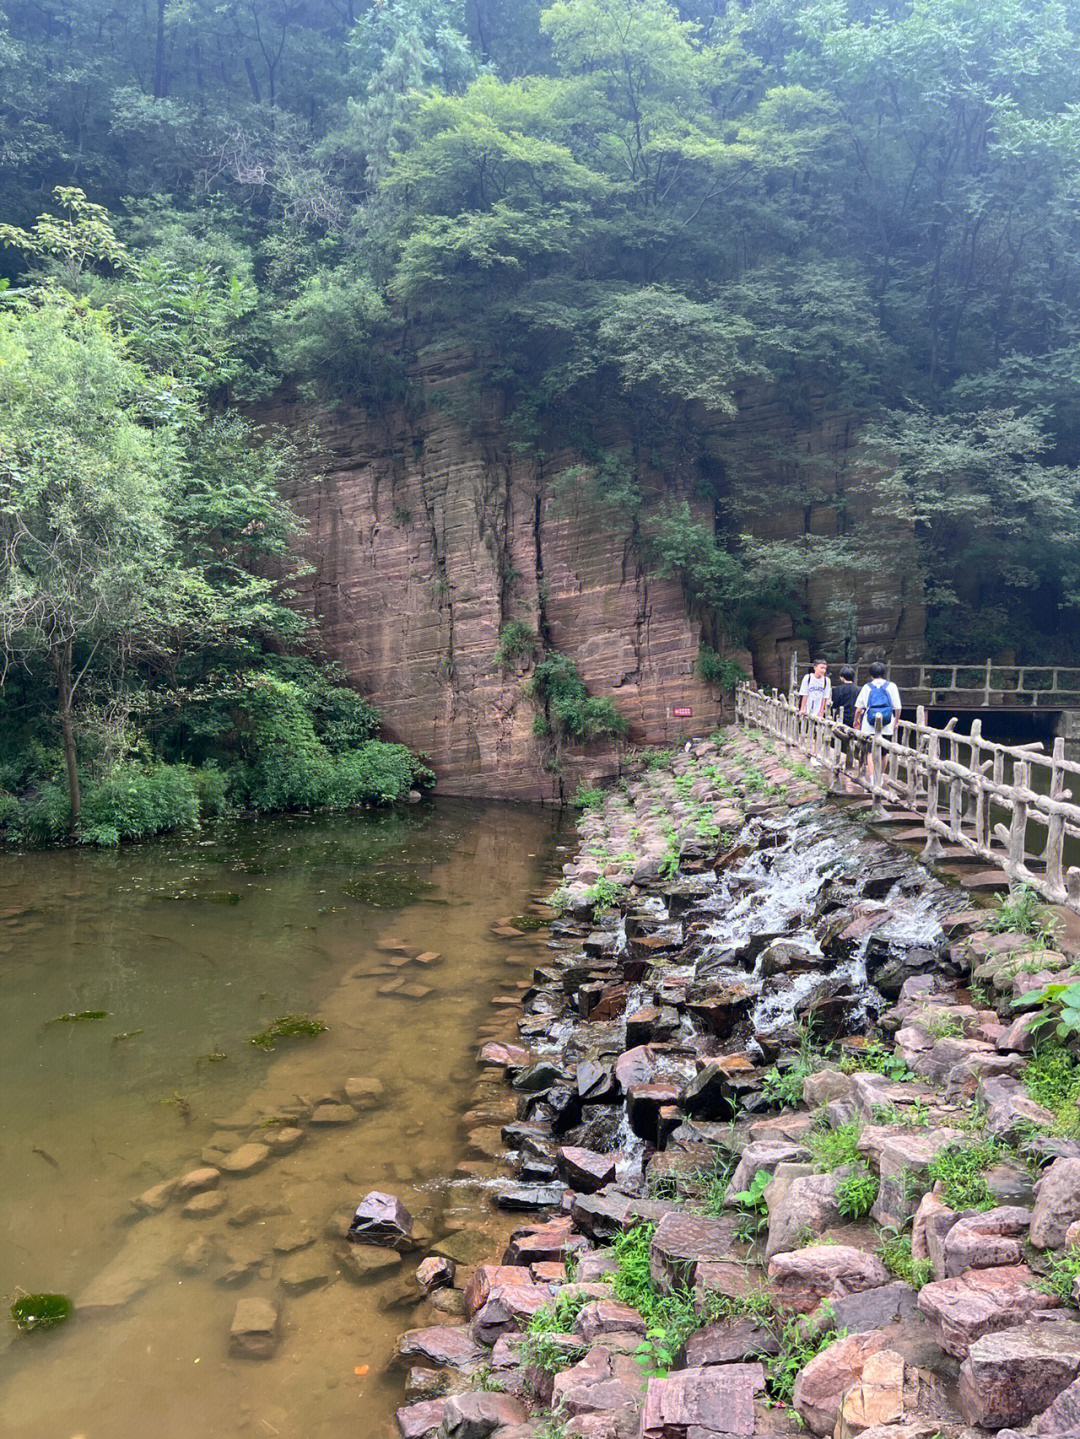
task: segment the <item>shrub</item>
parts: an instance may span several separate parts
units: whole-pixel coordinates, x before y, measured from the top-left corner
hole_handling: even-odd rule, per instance
[[[1055,1117],[1054,1130],[1060,1134],[1075,1135],[1080,1129],[1080,1065],[1070,1051],[1060,1044],[1052,1041],[1038,1045],[1021,1075],[1022,1082],[1031,1098],[1051,1111]]]
[[[710,647],[704,645],[699,648],[698,659],[698,669],[702,678],[726,691],[734,691],[739,684],[749,678],[746,672],[736,661],[722,656]]]
[[[586,810],[596,810],[601,808],[605,799],[604,791],[598,788],[579,784],[572,801],[575,808]]]
[[[889,1271],[918,1291],[933,1278],[933,1268],[930,1259],[913,1259],[911,1235],[894,1229],[880,1231],[878,1247],[878,1256]]]
[[[997,1203],[986,1184],[984,1172],[1000,1159],[1004,1151],[998,1143],[990,1139],[968,1146],[950,1145],[939,1153],[929,1164],[930,1181],[942,1184],[941,1196],[953,1209],[990,1209]]]
[[[628,725],[608,697],[590,697],[574,662],[558,652],[549,655],[537,665],[531,684],[532,692],[542,705],[549,732],[562,740],[583,742],[603,738],[618,738],[626,733]]]
[[[130,762],[120,762],[104,778],[87,784],[84,791],[80,830],[80,841],[104,846],[115,845],[122,839],[141,839],[172,829],[197,826],[199,817],[199,797],[188,766],[159,764],[147,769]]]
[[[540,642],[536,632],[521,620],[511,620],[500,628],[498,643],[495,654],[495,662],[503,671],[512,670],[520,659],[535,659],[540,650]]]
[[[878,1195],[879,1180],[865,1165],[859,1165],[853,1171],[842,1178],[837,1188],[836,1195],[839,1212],[845,1219],[858,1220],[868,1215]]]

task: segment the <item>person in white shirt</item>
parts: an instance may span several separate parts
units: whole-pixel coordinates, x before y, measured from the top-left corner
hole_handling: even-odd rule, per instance
[[[799,691],[800,699],[799,712],[824,717],[831,705],[831,683],[827,674],[827,662],[821,658],[814,661],[811,671],[803,677]]]
[[[896,724],[901,712],[901,699],[897,686],[885,678],[885,666],[880,662],[873,662],[870,667],[870,680],[860,691],[856,701],[855,725],[862,735],[873,735],[877,727],[877,720],[881,719],[881,733],[884,738],[895,735]],[[868,757],[867,762],[868,777],[873,779],[873,759]]]

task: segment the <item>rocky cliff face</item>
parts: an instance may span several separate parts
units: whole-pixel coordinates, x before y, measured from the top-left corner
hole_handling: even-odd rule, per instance
[[[344,407],[320,418],[325,478],[303,485],[293,497],[309,524],[304,544],[313,566],[300,601],[317,618],[325,647],[381,709],[387,735],[428,752],[442,793],[548,800],[573,792],[578,780],[617,772],[616,751],[598,746],[562,755],[560,773],[553,770],[547,742],[533,735],[536,705],[526,692],[529,664],[505,674],[494,661],[500,627],[516,618],[543,632],[550,646],[574,659],[592,694],[609,695],[629,721],[631,740],[668,743],[711,730],[721,712],[721,697],[695,673],[701,628],[687,613],[680,584],[649,575],[628,536],[572,487],[558,495],[552,479],[578,459],[569,446],[538,461],[521,455],[509,441],[497,399],[472,394],[473,357],[460,353],[429,359],[415,378],[426,399],[415,415],[391,407],[374,414]],[[790,619],[755,635],[755,654],[733,656],[768,683],[778,679],[790,649]],[[290,400],[276,406],[271,418],[288,425],[307,425],[310,407]],[[670,479],[642,473],[643,486],[672,493]],[[775,524],[789,529],[798,519],[778,513]],[[896,601],[882,610],[895,626]]]

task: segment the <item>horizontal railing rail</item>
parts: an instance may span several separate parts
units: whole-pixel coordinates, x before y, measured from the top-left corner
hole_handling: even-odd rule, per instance
[[[796,700],[743,683],[736,693],[736,716],[742,723],[758,728],[822,765],[832,785],[843,776],[879,797],[896,801],[916,813],[927,835],[924,857],[939,858],[944,842],[1002,868],[1011,882],[1031,884],[1045,899],[1080,912],[1080,868],[1065,865],[1065,846],[1080,839],[1080,764],[1066,759],[1064,739],[1057,739],[1049,753],[1040,744],[1006,745],[982,738],[980,720],[973,720],[970,734],[956,733],[954,719],[941,729],[928,725],[924,706],[917,709],[915,720],[898,719],[893,736],[883,735],[879,721],[874,734],[859,733],[835,718],[800,713]]]
[[[930,708],[947,707],[951,702],[962,708],[985,707],[1061,708],[1080,707],[1080,667],[1017,665],[999,665],[988,659],[984,662],[929,662],[885,664],[886,674],[911,701],[924,703]],[[800,672],[809,666],[794,652],[791,656],[789,690],[793,695],[798,688]],[[869,678],[869,661],[851,665],[860,684]],[[833,683],[837,682],[833,665]]]

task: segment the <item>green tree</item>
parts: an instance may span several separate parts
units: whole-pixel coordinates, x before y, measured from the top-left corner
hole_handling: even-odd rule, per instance
[[[57,709],[66,767],[72,833],[78,827],[81,799],[76,752],[74,710],[80,684],[99,651],[105,647],[116,664],[158,635],[172,595],[171,538],[167,520],[169,478],[177,458],[172,427],[147,422],[161,398],[98,314],[87,313],[58,296],[37,307],[0,314],[0,645],[6,664],[29,664],[44,655],[55,677]]]

